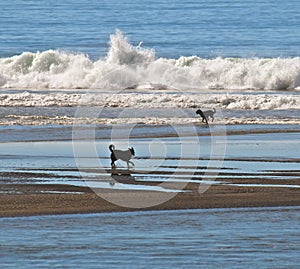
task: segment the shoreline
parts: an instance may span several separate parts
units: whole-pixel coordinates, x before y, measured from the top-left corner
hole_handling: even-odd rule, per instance
[[[177,137],[178,135],[170,126],[162,124],[140,124],[136,125],[130,124],[121,125],[123,124],[110,125],[104,124],[96,125],[98,124],[68,125],[53,125],[24,125],[0,126],[0,143],[19,142],[42,142],[49,141],[53,142],[66,141],[87,141],[91,139],[102,140],[109,140],[112,132],[112,128],[120,128],[120,133],[116,138],[121,139],[128,138],[122,130],[134,129],[134,132],[131,132],[130,137],[135,139],[154,138],[168,138]],[[279,133],[300,133],[300,125],[288,124],[235,124],[222,126],[218,124],[210,124],[209,127],[201,123],[190,126],[185,124],[180,124],[176,125],[182,132],[186,136],[196,136],[200,137],[209,136],[228,136],[254,134],[252,135]],[[90,137],[92,131],[94,136]]]
[[[98,187],[97,192],[103,193],[124,204],[135,205],[132,207],[122,207],[108,201],[98,195],[89,187],[62,183],[48,184],[41,184],[34,182],[34,178],[57,179],[71,179],[82,180],[77,168],[78,164],[73,163],[74,153],[69,145],[48,145],[44,142],[36,144],[33,148],[28,140],[39,142],[45,140],[51,142],[57,142],[64,138],[71,143],[70,137],[72,133],[71,127],[64,126],[41,128],[29,128],[26,132],[21,126],[19,130],[3,128],[1,142],[3,148],[2,157],[4,161],[10,158],[12,167],[23,167],[23,171],[16,169],[0,171],[3,177],[0,189],[0,217],[9,217],[43,215],[74,214],[155,210],[168,210],[214,208],[266,207],[275,206],[300,206],[300,183],[298,163],[299,159],[298,152],[295,144],[291,144],[288,136],[280,137],[280,146],[284,141],[288,141],[285,147],[277,150],[292,150],[285,153],[278,159],[277,151],[274,153],[269,140],[273,143],[274,133],[294,133],[291,141],[297,142],[299,138],[299,126],[286,125],[283,129],[275,125],[268,129],[262,125],[254,126],[244,125],[242,126],[226,126],[228,135],[235,135],[256,134],[267,134],[267,140],[256,140],[254,136],[248,141],[249,145],[240,140],[238,148],[232,143],[231,153],[224,156],[224,161],[231,162],[244,162],[246,166],[229,164],[224,166],[231,169],[217,172],[222,176],[219,178],[227,184],[213,184],[203,193],[199,193],[199,182],[202,186],[203,175],[206,171],[207,167],[205,151],[210,152],[209,143],[206,148],[202,147],[203,154],[195,159],[193,154],[178,157],[172,153],[169,159],[164,156],[166,163],[162,171],[155,172],[154,176],[161,176],[166,174],[172,178],[174,167],[185,170],[179,173],[183,176],[187,173],[195,172],[192,164],[186,163],[179,167],[177,160],[198,160],[196,171],[192,181],[185,186],[186,192],[182,192],[175,195],[151,188],[147,190],[119,189],[112,187],[108,189]],[[150,179],[154,175],[148,171],[136,170],[132,177],[138,176],[136,183],[150,187],[161,184]],[[149,207],[138,206],[138,202],[146,198],[150,201],[157,201],[158,195],[173,196],[165,202]],[[149,131],[150,127],[143,131],[140,130],[132,135],[134,139],[139,139],[141,134],[156,138]],[[107,137],[107,129],[101,130],[93,137],[97,142]],[[166,131],[165,126],[156,126],[155,131],[166,138]],[[149,155],[145,149],[140,148],[139,158],[145,158]],[[198,136],[207,136],[207,128],[199,128]],[[105,175],[100,175],[100,179],[106,180],[110,178],[110,171],[105,171]],[[96,157],[104,159],[109,164],[107,151]],[[139,181],[140,174],[150,177],[145,182]],[[120,183],[136,184],[130,177],[128,181],[120,180]],[[257,149],[265,153],[263,160],[257,154]],[[86,134],[84,129],[77,139],[82,140]],[[175,144],[171,144],[169,152],[176,152]],[[240,149],[248,149],[247,155],[240,154]],[[94,163],[84,164],[84,167],[92,168]],[[167,182],[169,189],[174,190],[172,183]],[[19,143],[17,148],[12,151],[14,143]],[[64,157],[63,162],[57,160],[60,157]],[[60,172],[71,172],[61,176]],[[36,169],[41,170],[40,174],[34,171]],[[25,158],[28,164],[23,166]],[[42,158],[41,164],[36,162]],[[210,160],[216,160],[211,155]],[[298,188],[292,188],[295,184]],[[21,139],[17,142],[11,141]],[[97,170],[91,172],[99,173]],[[54,168],[54,173],[50,168]],[[104,143],[106,147],[107,140]]]
[[[65,185],[47,185],[31,184],[33,185],[13,184],[9,186],[20,193],[0,195],[0,217],[14,217],[44,215],[79,214],[96,213],[119,212],[165,210],[199,209],[222,208],[268,207],[287,206],[300,206],[300,190],[291,188],[271,187],[266,188],[258,187],[245,187],[222,185],[212,185],[206,192],[202,193],[196,191],[199,185],[191,182],[187,187],[190,192],[179,193],[169,200],[163,203],[154,206],[143,208],[134,208],[122,207],[107,201],[95,193],[88,187],[80,187]],[[162,195],[164,194],[151,191],[107,190],[102,189],[100,190],[121,200],[140,198],[144,196],[148,199],[156,199],[157,195]]]

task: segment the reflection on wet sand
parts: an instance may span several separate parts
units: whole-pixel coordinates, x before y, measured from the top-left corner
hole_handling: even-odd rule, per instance
[[[149,141],[144,139],[138,139],[130,141],[139,153],[134,160],[135,168],[126,169],[120,161],[115,169],[111,168],[108,153],[99,150],[99,157],[94,158],[84,152],[86,142],[82,142],[83,155],[81,159],[85,166],[79,167],[74,160],[71,141],[4,143],[0,143],[0,195],[3,212],[7,215],[23,214],[24,209],[32,212],[31,204],[37,206],[36,213],[42,210],[37,203],[37,199],[46,208],[43,202],[53,203],[54,196],[61,203],[56,205],[60,212],[69,212],[69,207],[72,213],[79,210],[79,204],[86,202],[81,212],[99,212],[116,207],[106,205],[104,209],[101,203],[97,206],[89,204],[92,198],[97,200],[95,193],[109,193],[123,202],[127,193],[132,194],[132,202],[138,196],[142,202],[145,196],[157,199],[157,194],[164,195],[175,193],[177,202],[168,203],[168,208],[187,208],[260,205],[298,205],[300,184],[299,169],[299,141],[300,133],[285,133],[283,137],[278,134],[264,134],[232,136],[228,138],[227,149],[221,166],[209,164],[211,159],[218,159],[218,156],[210,157],[209,137],[201,137],[201,157],[193,152],[193,145],[189,141],[189,136],[181,140],[188,145],[187,155],[182,156],[181,152],[177,150],[178,144],[175,138],[163,138],[167,154],[161,156],[157,154],[150,157],[146,146]],[[95,146],[100,149],[107,148],[109,141],[96,141]],[[199,185],[208,187],[205,193],[199,194]],[[15,208],[22,208],[17,214]],[[217,175],[212,180],[211,173]],[[48,207],[47,211],[55,212]]]
[[[122,170],[112,169],[111,174],[111,179],[110,184],[111,186],[115,185],[116,182],[120,183],[124,183],[125,182],[130,184],[131,182],[135,182],[135,178],[131,175],[131,171],[129,170]]]

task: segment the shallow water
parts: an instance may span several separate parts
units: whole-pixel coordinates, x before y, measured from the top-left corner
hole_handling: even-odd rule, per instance
[[[5,268],[15,268],[20,266],[24,268],[72,268],[76,267],[97,268],[224,268],[298,268],[300,261],[300,208],[296,207],[278,208],[223,209],[145,212],[54,216],[10,218],[0,218],[0,264]]]
[[[108,147],[112,142],[108,140],[85,141],[17,142],[0,143],[0,171],[2,184],[18,183],[27,184],[42,184],[47,183],[86,186],[86,184],[92,188],[105,188],[162,191],[172,192],[172,189],[166,189],[161,186],[146,186],[147,182],[160,184],[166,182],[188,183],[191,179],[194,183],[207,185],[216,184],[232,184],[238,186],[251,186],[251,180],[256,180],[252,186],[281,187],[286,183],[285,187],[299,188],[300,186],[296,183],[300,176],[299,163],[299,147],[300,133],[267,133],[265,134],[247,134],[210,137],[205,135],[197,137],[185,136],[187,137],[136,138],[129,140],[117,140],[113,142],[117,148],[124,149],[132,145],[135,149],[136,155],[133,159],[135,166],[128,171],[125,162],[117,161],[118,173],[114,176],[110,171],[110,154]],[[231,182],[239,178],[239,184]],[[267,185],[262,181],[270,180]]]

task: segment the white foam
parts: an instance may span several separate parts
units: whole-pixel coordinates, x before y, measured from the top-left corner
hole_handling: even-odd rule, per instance
[[[215,105],[215,106],[227,109],[252,110],[256,110],[258,109],[263,110],[286,109],[300,109],[300,95],[284,94],[268,93],[270,94],[252,94],[233,94],[211,95],[209,96],[206,102],[208,104]]]
[[[156,58],[154,50],[141,47],[141,44],[134,47],[118,29],[115,34],[110,36],[110,48],[106,57],[93,61],[86,55],[54,50],[33,53],[27,52],[7,58],[0,59],[0,88],[33,89],[96,89],[119,90],[136,85],[147,83],[147,85],[165,85],[182,89],[196,89],[200,91],[204,89],[217,89],[221,91],[231,89],[277,90],[300,89],[300,58],[276,58],[270,59],[254,58],[250,59],[224,58],[205,59],[195,56],[183,56],[177,59]]]
[[[91,93],[87,94],[81,93],[51,93],[29,92],[28,91],[17,93],[6,93],[0,94],[0,106],[24,106],[33,107],[37,106],[41,107],[58,106],[89,106],[112,107],[127,108],[125,107],[136,108],[181,108],[212,107],[224,109],[255,110],[300,109],[300,95],[287,93],[267,93],[269,94],[259,93],[254,94],[252,93],[231,94],[225,93],[221,94],[197,93],[188,94],[183,92],[173,93],[145,93],[139,92],[139,94],[133,93],[116,93],[112,94],[104,93]]]
[[[89,124],[108,124],[106,125],[128,124],[169,125],[198,125],[202,123],[198,117],[187,117],[183,118],[171,117],[167,118],[163,117],[149,117],[141,118],[137,117],[133,118],[119,117],[115,119],[105,118],[87,118],[89,117],[76,118],[64,116],[58,116],[52,117],[48,116],[17,116],[9,116],[9,121],[7,118],[1,119],[0,117],[0,126],[17,125],[53,125],[51,124],[60,125],[74,125]],[[243,117],[239,118],[235,117],[225,118],[216,118],[213,123],[210,123],[210,125],[249,124],[278,124],[276,125],[285,124],[300,124],[300,118],[292,118],[288,119],[275,117],[269,118],[261,118],[257,117],[253,118],[249,117]]]

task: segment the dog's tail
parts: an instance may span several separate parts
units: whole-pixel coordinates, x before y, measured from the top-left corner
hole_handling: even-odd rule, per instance
[[[114,149],[115,151],[115,147],[112,143],[109,147],[109,149],[113,154]]]
[[[214,113],[216,113],[216,109],[214,107],[213,109]]]

